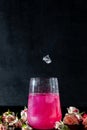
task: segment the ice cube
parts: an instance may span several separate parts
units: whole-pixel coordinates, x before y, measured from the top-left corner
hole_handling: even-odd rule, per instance
[[[43,61],[44,61],[48,64],[50,64],[52,61],[49,55],[45,55],[47,56],[43,57]]]

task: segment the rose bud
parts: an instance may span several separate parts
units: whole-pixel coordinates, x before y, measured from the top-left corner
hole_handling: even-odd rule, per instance
[[[82,123],[83,125],[87,125],[87,114],[84,114],[82,117],[82,121],[83,119]]]
[[[75,108],[77,107],[69,106],[71,107],[67,108],[68,113],[70,114],[75,113],[79,113],[79,109]]]
[[[27,120],[27,108],[25,108],[25,109],[21,111],[21,120],[24,122],[28,121]]]

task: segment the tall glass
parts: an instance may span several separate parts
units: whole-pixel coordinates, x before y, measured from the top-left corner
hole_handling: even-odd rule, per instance
[[[59,91],[58,86],[58,82],[57,78],[51,77],[53,78],[42,78],[36,77],[38,78],[31,78],[30,81],[29,88],[28,105],[28,122],[31,127],[37,129],[53,129],[54,127],[54,125],[56,121],[60,121],[62,117],[60,102]]]

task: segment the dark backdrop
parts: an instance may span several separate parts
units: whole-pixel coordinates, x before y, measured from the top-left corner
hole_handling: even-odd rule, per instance
[[[64,106],[74,105],[75,106],[87,106],[87,55],[86,57],[87,51],[87,23],[86,18],[87,16],[86,11],[87,5],[84,1],[74,0],[20,0],[0,0],[0,105],[2,106],[6,105],[7,106],[11,106],[11,105],[15,106],[20,105],[18,106],[23,106],[27,104],[28,90],[29,78],[39,76],[54,76],[58,77],[59,81],[59,85],[61,100],[61,104]],[[46,64],[42,59],[45,55],[49,54],[52,60],[52,64]]]

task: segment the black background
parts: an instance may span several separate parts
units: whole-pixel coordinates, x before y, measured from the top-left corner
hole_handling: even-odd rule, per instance
[[[87,8],[87,4],[83,1],[77,0],[37,0],[0,0],[0,106],[23,106],[27,104],[28,92],[29,81],[30,77],[42,76],[46,77],[47,76],[53,77],[54,76],[58,77],[59,81],[59,85],[61,101],[62,106],[67,106],[71,105],[78,106],[87,106],[87,48],[87,22],[86,18],[87,16],[86,12]],[[52,60],[52,64],[46,64],[42,59],[45,55],[49,54]]]

